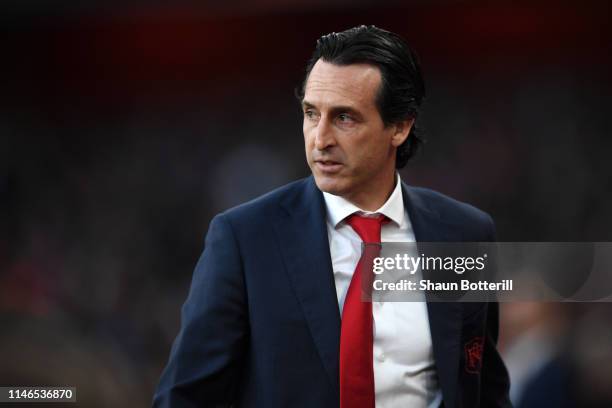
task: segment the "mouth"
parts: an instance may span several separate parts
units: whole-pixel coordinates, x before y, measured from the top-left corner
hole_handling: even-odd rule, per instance
[[[336,173],[341,170],[341,169],[343,165],[342,163],[330,160],[315,160],[315,164],[316,168],[325,173]]]

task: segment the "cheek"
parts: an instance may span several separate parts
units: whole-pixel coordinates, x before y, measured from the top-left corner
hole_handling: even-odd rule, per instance
[[[303,129],[304,143],[305,152],[307,161],[310,162],[310,160],[314,146],[314,140],[311,136],[310,138],[310,133],[304,125]]]
[[[372,134],[368,134],[358,138],[354,138],[354,143],[351,143],[350,146],[352,161],[360,167],[370,168],[373,167],[377,167],[383,156],[386,156],[388,149],[384,146],[384,141]]]
[[[304,141],[307,146],[312,144],[313,138],[311,137],[312,133],[312,126],[308,125],[305,121],[302,128],[303,131]]]

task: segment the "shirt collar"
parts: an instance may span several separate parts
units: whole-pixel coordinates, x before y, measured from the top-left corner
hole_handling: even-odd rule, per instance
[[[403,198],[401,186],[401,180],[399,174],[396,174],[396,184],[394,189],[387,201],[377,210],[373,212],[363,210],[344,198],[325,192],[323,194],[326,205],[327,216],[334,228],[347,217],[353,213],[358,212],[365,216],[379,214],[383,214],[400,227],[404,218],[404,211]]]

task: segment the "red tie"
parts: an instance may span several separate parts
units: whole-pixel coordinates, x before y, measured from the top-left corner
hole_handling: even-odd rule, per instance
[[[340,348],[340,408],[375,408],[375,396],[373,362],[373,326],[372,303],[361,300],[362,284],[361,270],[371,271],[371,267],[362,267],[361,262],[371,263],[373,259],[369,256],[360,260],[353,275],[345,300],[342,314]],[[374,218],[353,214],[347,220],[348,224],[355,230],[364,243],[381,243],[381,225],[388,220],[384,215]],[[370,275],[364,278],[369,279]]]

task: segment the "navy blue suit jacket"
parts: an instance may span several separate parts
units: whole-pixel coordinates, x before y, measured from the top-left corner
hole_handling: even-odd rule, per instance
[[[182,310],[182,324],[154,397],[155,407],[309,407],[323,408],[339,406],[339,345],[341,324],[327,235],[325,203],[313,179],[309,177],[292,183],[252,201],[218,215],[211,222],[202,255],[194,271],[190,292]],[[496,303],[451,303],[427,302],[436,368],[443,396],[444,407],[507,407],[509,382],[505,367],[495,347],[498,330],[498,308]],[[493,241],[495,233],[492,219],[480,210],[427,189],[411,187],[403,184],[403,198],[418,242],[455,241]],[[467,369],[466,346],[474,339],[484,340],[480,370]]]

